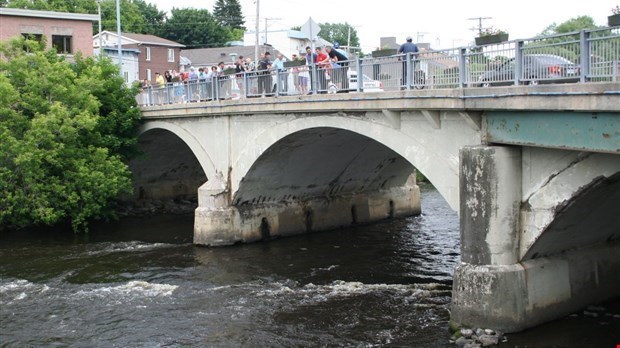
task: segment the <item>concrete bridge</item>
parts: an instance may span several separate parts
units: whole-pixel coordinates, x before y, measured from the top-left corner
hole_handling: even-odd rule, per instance
[[[194,243],[214,246],[253,241],[341,227],[419,213],[421,208],[414,172],[421,171],[460,215],[462,262],[454,273],[452,318],[456,323],[513,332],[553,319],[585,306],[620,294],[620,85],[616,83],[446,90],[398,91],[375,94],[357,93],[176,104],[143,108],[144,122],[140,139],[146,157],[130,164],[137,178],[139,196],[172,199],[198,195],[194,236]]]

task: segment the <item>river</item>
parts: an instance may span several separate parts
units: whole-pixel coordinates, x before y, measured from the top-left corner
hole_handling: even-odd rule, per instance
[[[459,261],[459,239],[458,218],[434,188],[422,186],[422,216],[352,228],[222,248],[208,248],[191,245],[193,216],[167,216],[125,219],[118,222],[93,226],[88,235],[75,235],[66,229],[4,233],[0,238],[0,346],[5,347],[40,346],[111,347],[371,347],[391,346],[418,347],[455,347],[447,330],[453,270]],[[620,342],[620,302],[616,301],[554,322],[522,333],[510,335],[500,347],[613,347]]]

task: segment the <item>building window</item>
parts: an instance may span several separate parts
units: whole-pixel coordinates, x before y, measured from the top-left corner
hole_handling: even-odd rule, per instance
[[[145,49],[146,57],[146,61],[150,61],[151,59],[151,51],[150,47],[146,47]]]
[[[129,83],[129,73],[128,71],[124,71],[123,73],[125,82],[126,84]]]
[[[41,43],[43,39],[43,35],[41,34],[22,33],[22,37],[27,40],[30,40],[35,41],[39,43]],[[25,45],[24,46],[24,50],[28,52],[30,52],[30,48]]]
[[[152,73],[151,69],[146,69],[146,79],[150,81],[152,80]]]
[[[174,49],[168,49],[168,62],[174,62],[175,60],[175,58]]]
[[[72,36],[56,35],[52,35],[52,47],[56,49],[57,53],[64,54],[71,54],[72,52]]]
[[[43,37],[43,35],[41,34],[23,33],[22,32],[22,37],[25,39],[34,41],[39,42],[41,42]]]

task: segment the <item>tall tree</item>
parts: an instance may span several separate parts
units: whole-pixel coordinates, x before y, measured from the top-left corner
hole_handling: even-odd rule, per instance
[[[79,53],[75,57],[76,63],[71,65],[53,51],[44,51],[43,44],[28,40],[15,39],[0,44],[0,99],[0,226],[23,227],[35,224],[52,224],[69,220],[75,230],[85,229],[88,219],[113,215],[110,205],[119,195],[131,191],[131,180],[128,168],[121,160],[120,153],[131,147],[135,140],[140,117],[127,110],[137,109],[135,98],[136,90],[126,88],[122,78],[114,67],[110,61],[82,57]],[[111,126],[117,121],[105,120],[109,117],[122,119],[123,125]],[[102,110],[113,110],[122,115],[101,115]],[[108,143],[124,143],[117,146],[107,147]],[[26,44],[28,53],[23,49]]]
[[[220,26],[208,10],[204,9],[190,9],[192,8],[181,9],[173,8],[171,12],[171,17],[164,23],[160,36],[185,45],[192,48],[201,47],[223,47],[228,42],[233,39],[230,31],[225,27]]]
[[[346,23],[323,23],[319,24],[320,29],[318,36],[328,41],[333,43],[338,42],[342,46],[348,45],[352,47],[359,47],[359,40],[358,35],[356,29],[349,24],[345,22]]]
[[[165,22],[166,17],[166,13],[158,9],[156,5],[147,3],[143,0],[133,0],[133,4],[134,4],[138,7],[139,11],[143,16],[145,20],[145,29],[143,33],[148,34],[153,34],[158,35],[162,28]]]
[[[245,21],[242,13],[241,6],[238,0],[217,0],[214,6],[213,15],[218,23],[223,26],[227,27],[231,29],[238,29],[245,30],[244,23],[245,25]]]

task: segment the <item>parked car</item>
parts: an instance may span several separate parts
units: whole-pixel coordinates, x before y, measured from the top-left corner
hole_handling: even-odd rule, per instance
[[[578,82],[580,73],[580,67],[562,56],[547,54],[527,54],[522,56],[522,74],[519,80],[523,83],[529,85],[537,85],[541,83]],[[514,84],[515,72],[515,59],[513,58],[503,63],[496,68],[485,72],[478,77],[478,87],[487,87],[499,85],[509,85]]]
[[[382,82],[372,79],[366,75],[363,75],[363,83],[362,87],[364,92],[383,92],[384,90]],[[347,73],[349,81],[349,90],[353,90],[353,91],[357,90],[358,83],[357,72],[349,69]]]

